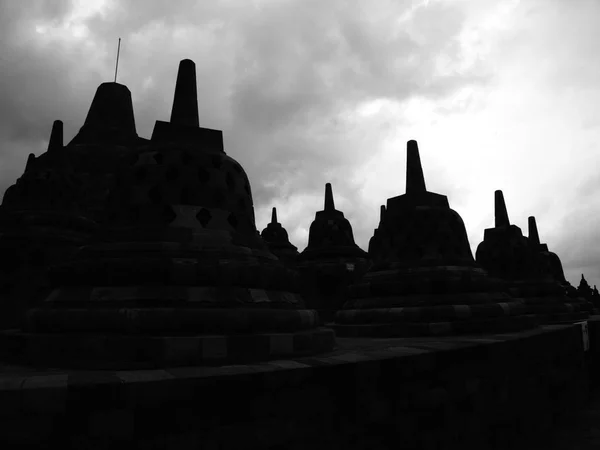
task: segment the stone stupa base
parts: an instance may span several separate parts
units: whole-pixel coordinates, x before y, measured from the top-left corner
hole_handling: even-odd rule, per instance
[[[538,316],[543,324],[573,323],[588,319],[593,309],[592,304],[582,299],[570,298],[562,293],[562,288],[557,284],[553,282],[543,281],[526,281],[522,282],[512,282],[509,289],[512,294],[523,302],[527,314],[534,314]]]
[[[336,314],[336,323],[331,325],[338,336],[377,336],[398,337],[440,335],[511,332],[534,327],[539,324],[539,319],[533,315],[524,314],[522,305],[519,301],[507,303],[493,303],[473,305],[445,305],[421,307],[400,307],[342,310]]]
[[[174,336],[79,334],[56,334],[28,333],[15,330],[0,331],[0,354],[4,360],[21,364],[76,369],[105,370],[133,370],[185,366],[242,364],[269,360],[304,356],[331,351],[335,345],[335,334],[333,330],[325,328],[314,329],[285,333],[259,333],[224,335]]]
[[[332,322],[337,311],[341,310],[347,299],[346,292],[348,287],[362,278],[370,266],[370,262],[363,258],[345,258],[341,257],[335,258],[331,257],[315,261],[310,261],[296,264],[298,271],[301,275],[302,284],[301,291],[307,307],[318,311],[322,325]]]
[[[545,315],[538,315],[542,324],[563,324],[574,323],[588,320],[590,318],[590,314],[586,312],[574,312],[572,313],[568,313],[552,314],[544,316]]]
[[[483,334],[497,334],[514,332],[532,328],[539,326],[539,319],[532,315],[523,315],[494,318],[450,321],[442,322],[420,322],[353,324],[331,324],[338,337],[378,337],[382,338],[403,337],[436,336]]]
[[[392,266],[366,275],[361,282],[349,288],[351,298],[335,316],[335,323],[332,327],[340,337],[359,333],[380,336],[419,336],[510,332],[534,327],[539,324],[539,320],[527,313],[522,301],[514,298],[504,289],[503,282],[489,277],[485,271],[475,267],[463,266],[439,266],[412,268],[397,267]]]
[[[183,244],[172,242],[105,243],[83,248],[78,259],[53,268],[51,275],[55,288],[41,306],[27,310],[20,331],[0,332],[0,353],[10,360],[26,364],[85,369],[124,369],[206,365],[239,364],[307,355],[331,351],[335,345],[335,333],[329,329],[320,328],[318,312],[305,308],[304,300],[297,293],[299,276],[279,263],[276,258],[267,252],[232,246],[220,248],[215,242],[220,235],[211,236],[207,231],[207,239],[212,236],[212,247],[196,250],[197,256]]]
[[[60,299],[61,290],[47,306],[29,310],[24,318],[22,331],[12,330],[0,332],[0,356],[12,362],[29,365],[85,369],[105,369],[118,370],[186,366],[240,364],[275,359],[303,356],[330,351],[335,347],[335,333],[330,329],[319,327],[319,317],[317,311],[304,309],[291,309],[300,298],[294,294],[269,291],[252,292],[255,297],[259,295],[264,304],[271,300],[275,303],[269,307],[252,304],[245,307],[211,307],[207,305],[194,307],[192,303],[209,303],[223,294],[222,289],[212,289],[213,295],[202,297],[206,302],[172,302],[172,306],[148,306],[149,300],[145,299],[146,306],[131,306],[128,301],[107,300],[105,305],[94,305],[89,301],[85,307],[67,299],[75,295],[76,290],[63,292],[64,298]],[[247,289],[228,288],[226,292],[242,295]],[[277,302],[283,295],[290,303]],[[241,299],[232,294],[230,300]],[[165,288],[161,294],[171,291]],[[161,292],[155,292],[154,296],[160,296]]]
[[[591,314],[586,308],[582,310],[582,305],[562,302],[557,299],[547,298],[526,298],[522,300],[527,314],[533,314],[537,316],[542,324],[549,324],[572,323],[587,320]]]

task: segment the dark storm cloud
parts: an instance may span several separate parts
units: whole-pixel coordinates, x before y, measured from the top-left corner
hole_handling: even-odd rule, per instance
[[[69,1],[29,1],[17,2],[6,0],[0,2],[0,118],[0,194],[21,175],[28,153],[41,153],[44,149],[44,141],[49,134],[53,120],[59,118],[70,109],[74,95],[69,88],[69,70],[73,63],[81,58],[83,54],[59,44],[38,45],[32,40],[33,28],[32,23],[39,19],[52,23],[59,22],[69,10],[71,5]]]
[[[64,90],[66,86],[63,81],[65,77],[64,72],[65,66],[61,67],[62,47],[39,47],[31,45],[30,30],[24,30],[27,24],[38,18],[42,18],[49,23],[59,20],[69,11],[70,1],[47,2],[43,1],[15,2],[6,0],[0,2],[0,54],[2,54],[2,83],[0,83],[0,112],[5,133],[2,137],[17,140],[39,138],[38,129],[35,116],[38,103],[43,104],[57,89]]]
[[[252,182],[255,206],[263,206],[299,193],[322,193],[325,182],[333,182],[336,194],[359,199],[360,186],[351,178],[355,171],[377,152],[390,127],[349,117],[359,104],[384,97],[400,102],[413,97],[440,99],[467,85],[485,83],[489,77],[478,68],[441,75],[436,72],[436,60],[441,54],[454,61],[463,57],[456,38],[466,20],[460,5],[432,2],[426,7],[417,8],[412,17],[399,25],[397,21],[417,3],[412,1],[349,2],[345,1],[221,2],[127,0],[114,3],[118,7],[105,15],[97,14],[85,21],[90,35],[84,40],[70,42],[36,36],[35,23],[61,24],[70,11],[71,2],[9,1],[0,2],[5,23],[1,30],[0,52],[3,56],[0,92],[2,167],[1,192],[20,175],[28,152],[41,153],[54,119],[64,119],[67,141],[82,124],[96,88],[101,82],[111,80],[117,36],[123,38],[119,80],[131,89],[139,134],[148,138],[155,119],[168,120],[178,60],[189,57],[197,63],[201,125],[224,130],[227,152],[244,164]],[[375,199],[367,206],[356,200],[345,214],[358,217],[364,209],[378,216],[378,207],[386,199]],[[372,231],[371,217],[357,220],[355,234]],[[304,214],[307,227],[320,203]],[[391,129],[402,126],[401,116]]]

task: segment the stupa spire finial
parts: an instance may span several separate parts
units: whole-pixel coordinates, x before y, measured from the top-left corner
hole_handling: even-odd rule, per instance
[[[380,210],[380,221],[381,223],[384,219],[384,218],[386,211],[386,207],[385,205],[381,205]]]
[[[495,227],[509,226],[510,224],[509,220],[506,206],[502,190],[495,190]]]
[[[540,240],[537,227],[536,220],[534,216],[530,216],[528,219],[528,236],[531,242],[535,245],[540,245]]]
[[[32,153],[30,153],[26,162],[25,172],[26,172],[31,169],[32,169],[34,163],[36,159],[35,155]]]
[[[272,213],[271,224],[275,224],[278,223],[277,220],[277,214],[276,207],[273,207],[272,209]]]
[[[426,192],[426,187],[419,153],[417,141],[413,140],[409,140],[407,143],[407,161],[406,184],[406,193],[408,194],[413,193]]]
[[[189,59],[185,59],[180,62],[178,71],[173,104],[170,122],[174,124],[189,126],[194,127],[199,127],[198,105],[197,92],[195,63]]]
[[[332,187],[331,183],[326,183],[325,190],[325,192],[324,211],[331,211],[335,210],[334,200],[333,198]]]
[[[63,146],[63,121],[57,120],[53,122],[51,134],[48,147],[48,151],[52,151],[57,149],[61,149]]]

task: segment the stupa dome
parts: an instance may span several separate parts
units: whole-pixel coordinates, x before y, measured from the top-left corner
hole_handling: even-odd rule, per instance
[[[366,252],[358,247],[355,242],[351,225],[349,221],[344,217],[344,213],[335,208],[331,183],[327,183],[325,187],[325,193],[324,210],[316,212],[315,218],[310,227],[308,245],[304,251],[300,254],[299,261],[306,261],[331,257],[350,257],[367,258]]]
[[[370,244],[369,254],[373,261],[373,270],[388,268],[436,266],[445,265],[475,267],[476,263],[471,252],[465,227],[460,215],[450,208],[447,197],[426,190],[417,142],[409,141],[407,145],[407,164],[406,193],[389,199],[378,228]]]

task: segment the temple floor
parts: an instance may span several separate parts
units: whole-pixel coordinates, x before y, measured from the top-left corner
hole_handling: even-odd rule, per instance
[[[528,443],[515,450],[537,449],[550,450],[596,450],[600,448],[600,389],[597,388],[591,392],[588,405],[580,411],[567,418],[564,418],[564,422],[555,430],[539,440],[534,444]]]
[[[0,424],[0,442],[23,444],[17,448],[40,448],[43,441],[79,448],[248,449],[358,449],[383,450],[389,448],[417,448],[544,449],[554,450],[600,448],[600,388],[589,391],[580,329],[571,325],[546,325],[539,328],[515,333],[466,336],[379,339],[373,338],[339,338],[336,350],[318,356],[220,367],[186,367],[170,369],[134,371],[82,371],[51,368],[39,369],[0,363],[0,412],[5,413]],[[590,320],[590,352],[587,360],[597,360],[595,338],[600,320]],[[531,431],[527,442],[516,434],[507,439],[506,435],[518,427]],[[470,439],[485,431],[485,441]],[[234,398],[235,408],[222,400]]]

